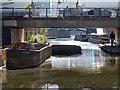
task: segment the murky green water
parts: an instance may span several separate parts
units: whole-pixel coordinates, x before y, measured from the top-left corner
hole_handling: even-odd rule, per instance
[[[97,45],[92,44],[84,42],[66,41],[67,42],[58,42],[61,43],[66,43],[68,44],[73,42],[75,44],[81,45],[82,49],[83,47],[82,53],[84,53],[80,55],[64,56],[54,56],[50,58],[40,66],[36,68],[21,70],[14,70],[16,71],[8,70],[2,70],[2,87],[5,88],[41,88],[45,89],[52,88],[83,88],[83,90],[86,88],[116,88],[120,87],[120,57],[116,56],[111,56],[103,52],[99,49]]]

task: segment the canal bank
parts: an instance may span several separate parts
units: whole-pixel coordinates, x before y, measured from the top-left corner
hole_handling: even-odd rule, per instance
[[[112,46],[108,44],[104,45],[100,44],[99,46],[101,49],[102,50],[107,53],[111,55],[120,55],[120,46]]]

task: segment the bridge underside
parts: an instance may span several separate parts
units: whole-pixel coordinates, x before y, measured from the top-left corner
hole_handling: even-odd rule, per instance
[[[21,28],[120,28],[119,20],[120,22],[119,18],[94,18],[90,17],[92,18],[83,17],[85,18],[21,18],[23,19],[19,18],[13,19],[14,20],[4,19],[3,22],[4,26],[7,26]]]
[[[2,37],[2,43],[3,41],[2,45],[6,47],[7,46],[16,41],[22,41],[25,39],[23,38],[24,32],[24,28],[115,28],[116,30],[116,38],[117,42],[120,42],[120,27],[119,18],[73,18],[75,19],[71,18],[22,18],[24,19],[18,18],[10,19],[6,18],[8,19],[3,19],[3,27],[2,34],[3,32]],[[16,30],[11,30],[14,29]]]

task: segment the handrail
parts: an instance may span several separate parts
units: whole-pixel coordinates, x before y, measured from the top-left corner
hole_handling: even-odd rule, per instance
[[[117,8],[34,8],[36,9],[29,8],[28,10],[24,10],[27,8],[1,8],[0,9],[2,9],[3,17],[14,17],[12,18],[21,16],[24,17],[28,17],[26,16],[30,17],[34,16],[35,18],[35,16],[38,17],[46,17],[44,18],[53,17],[58,17],[56,18],[61,17],[66,18],[70,17],[68,18],[83,17],[108,17],[113,18],[113,17],[115,18],[120,16],[120,10]]]
[[[114,9],[115,10],[120,8],[98,8],[94,7],[96,8],[92,7],[83,7],[85,8],[82,7],[80,8],[67,8],[70,9]],[[9,8],[5,7],[1,7],[0,9],[27,9],[25,8],[10,8],[12,7]],[[65,8],[33,8],[36,9],[67,9]],[[30,9],[32,9],[31,7]]]

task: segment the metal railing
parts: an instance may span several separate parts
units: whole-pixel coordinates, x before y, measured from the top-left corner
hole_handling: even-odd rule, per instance
[[[120,11],[119,9],[105,8],[38,8],[32,9],[30,8],[26,10],[25,8],[2,8],[2,16],[5,17],[24,17],[28,18],[32,17],[35,18],[33,17],[40,18],[68,18],[68,17],[70,18],[75,17],[73,18],[78,17],[110,17],[115,18],[120,16]]]

